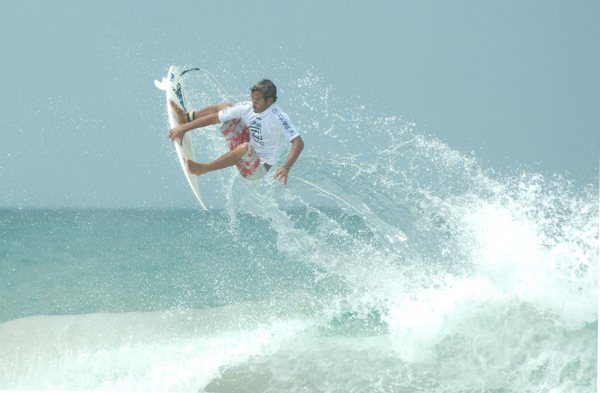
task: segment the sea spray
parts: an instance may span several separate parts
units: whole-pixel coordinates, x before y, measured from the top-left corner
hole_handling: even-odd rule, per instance
[[[0,326],[0,342],[14,349],[0,356],[5,373],[0,381],[0,388],[28,388],[191,391],[446,392],[590,392],[596,387],[598,219],[598,187],[577,187],[561,176],[545,176],[524,170],[502,171],[481,166],[473,154],[466,154],[419,132],[417,126],[398,117],[372,115],[365,107],[342,102],[320,78],[309,72],[289,85],[281,104],[298,112],[292,118],[307,141],[307,148],[292,170],[287,188],[276,184],[269,177],[253,183],[242,180],[233,169],[207,175],[201,183],[216,194],[219,208],[209,212],[58,212],[3,212],[2,262],[10,268],[10,285],[3,284],[2,297],[10,307]],[[235,100],[244,96],[213,77],[198,72],[187,81],[188,100],[199,108],[214,97]],[[194,135],[209,158],[223,154],[225,145],[215,126]],[[20,336],[22,350],[14,348],[18,331],[31,332]],[[78,334],[60,335],[64,327],[77,330]],[[49,328],[35,331],[40,322]]]

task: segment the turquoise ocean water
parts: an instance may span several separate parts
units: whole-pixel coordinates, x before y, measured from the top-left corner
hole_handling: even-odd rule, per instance
[[[306,141],[318,145],[300,158],[286,189],[267,180],[248,184],[231,169],[205,179],[223,198],[212,211],[137,209],[111,210],[46,210],[0,209],[0,389],[227,392],[587,392],[596,390],[597,369],[598,186],[578,186],[561,176],[545,176],[517,168],[500,173],[478,163],[476,158],[416,132],[414,126],[396,118],[366,116],[359,109],[349,110],[311,78],[297,80],[306,95],[291,97],[287,106],[303,108],[309,115],[297,119]],[[199,106],[222,91],[213,80],[198,76],[193,82],[207,95],[189,95]],[[211,157],[224,147],[216,132],[209,135]],[[343,147],[335,156],[318,154],[332,144]],[[361,145],[347,142],[349,132]],[[164,154],[173,154],[166,142]]]

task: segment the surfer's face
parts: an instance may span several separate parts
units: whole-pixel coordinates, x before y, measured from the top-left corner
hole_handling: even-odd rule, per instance
[[[273,103],[273,99],[271,98],[265,100],[262,93],[258,91],[255,91],[251,93],[253,109],[255,113],[259,113],[263,112]]]

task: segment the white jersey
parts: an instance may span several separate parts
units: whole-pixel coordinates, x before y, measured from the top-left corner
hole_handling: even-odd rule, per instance
[[[291,122],[288,115],[282,111],[278,104],[272,104],[268,109],[261,113],[255,113],[251,102],[243,102],[222,110],[219,113],[219,120],[223,123],[230,120],[237,119],[242,119],[248,127],[250,132],[250,144],[262,161],[272,166],[277,164],[283,151],[289,142],[299,136],[298,131]]]

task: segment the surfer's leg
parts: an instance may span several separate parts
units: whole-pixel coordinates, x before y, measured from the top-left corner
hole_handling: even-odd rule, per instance
[[[249,143],[242,143],[234,149],[226,153],[213,161],[206,163],[198,163],[190,160],[186,160],[187,169],[192,173],[196,175],[201,175],[208,172],[229,167],[235,165],[247,152],[249,147]]]
[[[183,124],[187,122],[186,114],[184,110],[177,104],[172,100],[169,100],[170,105],[177,118],[179,124]]]

